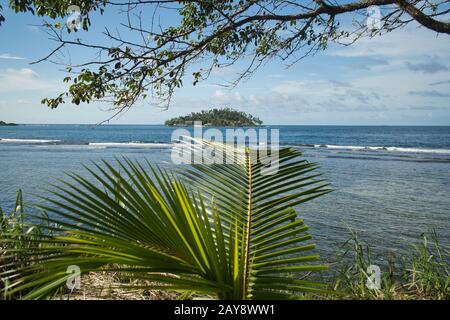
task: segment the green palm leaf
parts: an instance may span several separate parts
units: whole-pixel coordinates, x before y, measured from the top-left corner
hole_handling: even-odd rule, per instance
[[[300,158],[301,152],[291,148],[280,149],[273,162],[278,166],[278,171],[268,175],[264,164],[271,155],[268,151],[261,153],[249,148],[238,148],[233,145],[206,143],[194,140],[186,144],[193,149],[209,148],[203,161],[210,162],[215,159],[205,159],[212,150],[214,154],[223,154],[225,159],[233,158],[237,164],[192,165],[179,171],[192,187],[203,191],[204,197],[211,199],[209,206],[218,208],[224,218],[224,229],[233,229],[233,221],[238,221],[238,229],[244,235],[240,245],[240,270],[242,274],[241,291],[233,297],[238,299],[286,298],[295,296],[295,292],[322,292],[321,285],[310,281],[297,280],[307,272],[325,270],[325,266],[311,264],[318,259],[318,255],[308,253],[316,247],[312,244],[301,244],[311,238],[303,221],[298,217],[293,207],[329,192],[328,184],[317,178],[321,175],[314,172],[318,166]]]
[[[86,169],[92,175],[88,178],[69,173],[70,180],[54,186],[42,209],[48,212],[48,216],[37,216],[39,227],[49,231],[32,240],[39,245],[19,248],[21,256],[29,256],[32,262],[26,265],[11,262],[8,256],[0,258],[1,271],[8,262],[8,269],[0,274],[10,285],[7,293],[26,292],[25,299],[45,298],[63,286],[70,276],[66,271],[69,266],[77,265],[83,273],[103,271],[122,272],[142,282],[142,287],[166,290],[187,291],[223,299],[296,298],[299,292],[321,292],[322,284],[304,279],[306,274],[327,268],[314,263],[319,256],[310,253],[315,247],[307,241],[311,238],[303,221],[297,217],[294,206],[329,192],[327,184],[317,179],[317,166],[299,158],[300,152],[288,148],[279,150],[278,171],[271,175],[264,175],[265,166],[261,162],[269,157],[257,153],[257,159],[252,159],[253,150],[246,148],[235,148],[225,144],[210,144],[197,142],[188,146],[197,152],[212,147],[235,160],[233,164],[198,164],[183,166],[175,173],[127,159],[117,160],[117,167],[105,162]],[[26,241],[26,235],[18,240],[3,233],[2,241]]]

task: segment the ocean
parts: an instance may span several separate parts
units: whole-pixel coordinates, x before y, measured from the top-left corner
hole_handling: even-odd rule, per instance
[[[267,126],[280,130],[280,145],[299,148],[307,160],[319,163],[323,174],[335,191],[296,208],[309,226],[322,256],[331,260],[350,236],[348,227],[358,232],[360,239],[371,246],[375,255],[381,259],[391,252],[399,256],[411,250],[411,245],[419,240],[421,233],[435,230],[443,247],[450,248],[450,126],[437,127],[407,126]],[[17,190],[22,189],[25,202],[34,202],[37,195],[45,195],[50,183],[54,183],[68,171],[86,173],[82,166],[101,159],[113,161],[115,157],[124,156],[134,159],[148,159],[151,163],[170,164],[170,141],[173,128],[157,125],[106,125],[100,126],[78,125],[22,125],[14,127],[0,126],[0,205],[5,212],[12,210]]]

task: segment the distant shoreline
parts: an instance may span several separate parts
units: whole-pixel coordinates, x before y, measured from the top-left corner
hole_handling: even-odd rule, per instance
[[[341,125],[335,124],[268,124],[264,124],[256,127],[450,127],[450,124],[440,125],[395,125],[368,125],[364,124],[360,125],[345,124]],[[103,124],[99,125],[95,123],[94,124],[90,123],[15,123],[11,126],[60,126],[64,125],[71,126],[131,126],[156,126],[173,127],[177,126],[168,126],[162,123],[158,124],[135,124],[131,123],[111,124]],[[192,126],[185,126],[188,127],[194,127]],[[0,125],[1,127],[6,125]]]
[[[18,124],[14,123],[9,123],[2,121],[0,121],[0,126],[18,126]]]

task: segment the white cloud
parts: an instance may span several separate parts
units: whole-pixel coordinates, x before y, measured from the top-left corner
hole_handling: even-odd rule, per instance
[[[16,104],[23,105],[28,105],[33,103],[29,100],[25,99],[17,99],[16,102]]]
[[[37,78],[39,77],[37,73],[31,69],[30,68],[14,69],[9,68],[9,69],[6,70],[9,75],[27,78]]]
[[[216,67],[212,69],[211,74],[211,75],[221,77],[231,76],[235,76],[237,72],[238,71],[234,68],[230,66],[226,66],[228,67]]]
[[[4,53],[0,54],[0,59],[17,60],[22,60],[26,59],[26,58],[19,56],[14,55],[7,53]]]
[[[216,90],[214,93],[214,97],[219,98],[226,96],[226,94],[221,90]]]
[[[33,70],[29,68],[15,69],[9,68],[5,70],[0,70],[0,92],[20,91],[39,90],[47,90],[51,89],[55,87],[55,85],[49,81],[43,79]]]
[[[360,111],[364,112],[369,111],[377,111],[386,108],[379,98],[385,93],[379,93],[373,88],[362,86],[358,81],[352,82],[347,82],[331,80],[313,80],[307,81],[304,80],[300,81],[286,81],[273,87],[272,90],[277,96],[275,101],[298,104],[301,102],[302,107],[299,111],[308,112],[334,111],[339,112]]]
[[[38,26],[34,25],[30,25],[26,26],[27,30],[29,30],[33,32],[37,32],[41,30],[40,29]]]
[[[364,119],[373,114],[373,119],[387,119],[390,115],[402,113],[406,110],[414,110],[420,113],[422,110],[441,109],[443,101],[446,97],[435,95],[412,95],[411,92],[422,92],[430,88],[429,84],[436,80],[447,81],[450,74],[444,72],[438,75],[422,74],[411,78],[411,72],[406,68],[402,71],[397,70],[381,73],[367,72],[366,75],[344,80],[288,80],[277,83],[270,89],[246,90],[237,92],[217,90],[213,93],[210,99],[214,105],[232,106],[237,108],[246,110],[262,117],[266,114],[271,113],[269,119],[283,117],[290,121],[301,119],[309,114],[319,116],[327,113],[327,117],[340,114],[343,119],[345,114],[350,118],[359,116]]]
[[[223,85],[212,83],[201,83],[196,85],[197,88],[222,88],[223,86]]]
[[[240,92],[225,92],[221,90],[216,90],[213,95],[212,99],[216,104],[227,105],[234,105],[239,106],[243,104],[248,104],[248,99],[245,95],[244,97]]]
[[[267,78],[274,79],[281,79],[286,77],[286,75],[280,74],[271,74],[267,75]]]
[[[377,57],[400,58],[404,59],[409,58],[428,56],[449,57],[448,43],[449,37],[443,34],[439,35],[425,28],[419,28],[412,24],[404,29],[394,31],[379,37],[369,38],[362,38],[350,46],[340,46],[336,45],[325,53],[328,55],[346,57]]]

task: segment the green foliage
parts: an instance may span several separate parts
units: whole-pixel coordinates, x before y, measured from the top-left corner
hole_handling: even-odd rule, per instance
[[[67,16],[69,6],[74,5],[78,6],[80,9],[83,17],[82,22],[82,28],[87,31],[91,23],[89,16],[90,12],[98,10],[103,14],[104,8],[108,1],[104,0],[96,0],[92,1],[80,0],[66,1],[28,0],[9,0],[9,5],[11,9],[18,13],[25,12],[29,12],[36,15],[55,19],[59,17],[63,18]],[[2,21],[0,15],[0,25]],[[0,5],[0,11],[2,9]]]
[[[325,266],[315,264],[319,256],[308,253],[314,249],[305,225],[292,208],[297,205],[329,192],[325,184],[316,179],[318,175],[313,172],[317,166],[299,158],[299,152],[289,148],[280,150],[280,169],[275,175],[263,176],[261,162],[252,162],[250,149],[235,149],[225,145],[215,145],[239,161],[234,165],[194,165],[185,167],[177,174],[126,159],[118,160],[119,169],[106,162],[94,169],[86,168],[91,176],[87,178],[74,174],[68,174],[72,180],[56,187],[42,209],[50,213],[48,217],[36,217],[39,226],[52,230],[53,236],[33,240],[37,248],[18,247],[18,254],[38,256],[25,266],[18,262],[0,259],[1,277],[8,273],[18,275],[11,279],[10,295],[27,291],[24,299],[47,298],[64,285],[71,275],[66,273],[68,265],[78,265],[83,273],[96,272],[114,272],[142,282],[139,286],[135,282],[125,287],[132,289],[136,287],[199,294],[207,297],[223,299],[294,298],[305,292],[324,292],[323,284],[305,279],[305,274],[326,270]],[[31,239],[26,235],[11,243],[19,245]]]
[[[351,231],[352,237],[345,245],[346,254],[336,262],[337,274],[330,282],[330,288],[339,294],[327,298],[392,300],[397,299],[441,299],[446,300],[450,299],[450,272],[448,264],[450,260],[450,251],[446,248],[439,245],[437,234],[433,231],[429,235],[423,234],[418,244],[412,244],[410,253],[402,256],[399,262],[392,253],[387,256],[387,265],[382,266],[389,271],[381,273],[381,289],[369,289],[366,285],[368,278],[367,268],[373,264],[378,264],[375,260],[369,246],[360,241],[356,232]],[[326,296],[319,296],[326,299]]]
[[[21,190],[17,194],[15,206],[13,211],[8,214],[3,213],[2,209],[0,208],[0,288],[4,296],[19,298],[26,291],[18,290],[13,293],[8,292],[13,289],[13,284],[17,278],[21,275],[20,270],[24,269],[31,265],[33,260],[37,259],[41,246],[43,246],[42,240],[49,236],[48,231],[44,225],[40,226],[36,225],[30,221],[29,216],[26,214]],[[40,214],[45,217],[45,212]]]
[[[193,126],[195,121],[201,121],[203,125],[218,126],[257,126],[262,124],[262,121],[258,118],[244,112],[239,111],[229,108],[215,109],[205,111],[197,112],[193,112],[186,116],[182,116],[170,119],[165,121],[165,125],[172,126]]]
[[[414,250],[409,259],[403,259],[404,275],[408,282],[408,289],[420,292],[425,297],[436,299],[441,299],[450,300],[450,270],[448,264],[450,260],[450,253],[449,248],[440,246],[436,233],[432,232],[430,237],[423,233],[421,243],[412,245]]]
[[[49,17],[54,20],[66,17],[68,5],[78,5],[81,10],[83,29],[87,31],[91,24],[90,14],[95,10],[102,14],[105,9],[120,8],[124,19],[109,32],[107,25],[104,33],[106,40],[95,43],[84,42],[82,37],[69,37],[61,21],[45,23],[49,33],[58,45],[44,60],[49,59],[60,50],[75,47],[98,51],[94,61],[67,62],[67,72],[71,74],[63,80],[70,83],[69,89],[55,97],[43,99],[43,103],[54,109],[68,100],[76,105],[93,101],[108,101],[120,112],[151,96],[157,104],[169,107],[174,90],[182,86],[186,77],[194,84],[209,77],[214,70],[236,64],[240,61],[246,64],[231,83],[233,85],[250,76],[262,65],[270,60],[277,59],[290,65],[307,56],[328,48],[330,42],[350,44],[365,36],[371,37],[392,31],[414,20],[424,26],[437,32],[450,34],[450,24],[439,20],[447,13],[445,1],[426,1],[418,8],[406,1],[352,1],[344,3],[324,1],[313,1],[307,5],[299,5],[296,1],[280,0],[213,0],[209,1],[161,0],[128,2],[119,0],[113,4],[105,0],[44,1],[40,0],[10,0],[9,5],[15,12],[30,12],[37,15]],[[380,30],[366,25],[367,8],[376,4],[383,13]],[[161,23],[157,25],[157,21],[167,21],[166,14],[172,16],[176,12],[175,24]],[[353,24],[346,23],[345,14],[353,14]],[[0,25],[5,19],[0,14]],[[121,34],[127,35],[124,39]]]
[[[1,14],[1,13],[3,9],[2,5],[0,5],[0,27],[5,20],[4,16]]]
[[[8,265],[13,264],[23,264],[23,255],[15,254],[16,250],[27,246],[31,243],[29,242],[22,241],[23,237],[27,232],[25,230],[27,229],[24,223],[24,212],[22,196],[22,192],[20,190],[17,195],[14,211],[7,216],[0,207],[0,258],[2,261],[2,265],[0,269],[2,276],[0,283],[0,287],[6,296],[9,284],[9,278],[11,275]]]

